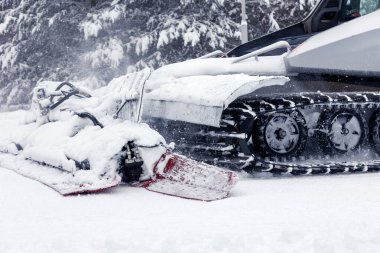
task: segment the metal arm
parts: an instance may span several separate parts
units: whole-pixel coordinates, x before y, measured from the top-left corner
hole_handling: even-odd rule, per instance
[[[249,58],[255,57],[257,60],[257,56],[272,51],[276,49],[282,48],[286,48],[288,53],[289,52],[291,51],[291,47],[289,43],[285,41],[280,41],[273,44],[255,51],[237,58],[232,61],[232,63],[236,63],[240,62]]]
[[[223,51],[219,50],[216,50],[216,51],[209,53],[203,56],[199,57],[199,59],[203,59],[210,58],[217,56],[226,57],[226,55]]]

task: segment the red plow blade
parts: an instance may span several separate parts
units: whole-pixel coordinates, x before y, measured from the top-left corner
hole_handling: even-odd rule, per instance
[[[238,177],[236,173],[190,159],[173,153],[168,152],[163,154],[155,166],[154,171],[156,176],[155,179],[143,182],[141,186],[151,191],[184,198],[206,201],[210,201],[222,199],[228,197],[231,190],[238,180]]]

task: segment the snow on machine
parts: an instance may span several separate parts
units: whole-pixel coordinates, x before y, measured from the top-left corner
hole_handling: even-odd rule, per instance
[[[252,172],[263,172],[301,174],[376,171],[380,170],[378,157],[380,150],[380,15],[379,4],[377,0],[371,5],[361,0],[360,10],[355,13],[356,18],[341,14],[353,11],[349,1],[331,1],[322,1],[304,23],[304,28],[319,28],[319,33],[308,34],[309,38],[299,45],[289,38],[295,32],[293,28],[268,36],[276,43],[251,51],[256,41],[238,47],[227,54],[218,51],[200,58],[164,66],[153,72],[145,84],[142,107],[142,119],[159,129],[167,140],[176,142],[176,147],[181,153],[212,164]],[[289,30],[288,40],[276,40]],[[370,5],[372,13],[365,15]]]
[[[1,114],[0,137],[0,166],[9,169],[47,185],[64,195],[96,192],[116,186],[123,182],[127,182],[137,187],[143,187],[152,191],[185,198],[209,201],[225,198],[237,181],[237,174],[192,160],[174,153],[161,135],[144,124],[130,122],[138,120],[135,113],[140,106],[139,94],[143,83],[149,74],[149,69],[134,74],[130,74],[114,79],[108,86],[90,91],[70,83],[42,82],[34,89],[31,111],[18,111]],[[123,120],[119,117],[128,112],[130,120]]]

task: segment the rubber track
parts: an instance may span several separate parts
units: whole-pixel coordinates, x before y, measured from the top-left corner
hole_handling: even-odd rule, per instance
[[[254,99],[243,99],[232,103],[225,111],[222,117],[222,125],[219,131],[228,132],[231,127],[240,128],[244,122],[252,121],[257,117],[270,113],[279,112],[287,110],[308,109],[335,109],[346,108],[362,110],[367,109],[375,110],[380,107],[380,93],[366,92],[364,93],[310,93],[282,95],[278,97],[258,97]],[[322,157],[315,157],[311,156],[305,157],[293,157],[294,162],[285,160],[281,162],[277,157],[264,158],[254,153],[252,156],[244,156],[240,157],[241,169],[251,172],[269,172],[277,174],[290,174],[297,175],[318,174],[341,173],[350,173],[380,171],[380,160],[372,160],[356,162],[330,162],[326,163],[320,162],[308,162],[311,160],[322,160]],[[329,159],[329,157],[323,157]]]

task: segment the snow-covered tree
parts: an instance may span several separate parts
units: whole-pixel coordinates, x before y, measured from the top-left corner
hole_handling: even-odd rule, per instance
[[[204,0],[200,1],[188,0],[153,1],[147,0],[131,1],[114,1],[105,9],[100,7],[97,12],[89,16],[81,25],[86,39],[93,40],[96,44],[100,40],[104,45],[109,44],[110,37],[117,45],[123,46],[127,64],[131,67],[129,71],[147,66],[157,67],[157,66],[198,56],[210,51],[231,47],[236,44],[239,36],[238,25],[229,16],[224,5],[218,0]],[[107,58],[101,53],[101,46],[88,55],[87,59],[92,60],[92,65],[100,65],[101,61],[108,62]]]
[[[28,101],[30,97],[31,90],[38,79],[43,78],[55,80],[60,79],[64,79],[78,72],[75,65],[76,53],[81,51],[80,45],[81,37],[78,24],[85,16],[83,9],[86,8],[82,1],[72,1],[26,0],[10,1],[6,0],[0,2],[2,10],[0,13],[0,41],[2,42],[0,46],[0,84],[1,90],[0,103],[16,104]]]
[[[144,0],[137,1],[133,0],[125,1],[115,0],[98,8],[81,23],[82,30],[86,39],[95,43],[102,41],[103,46],[99,46],[87,55],[86,59],[90,61],[92,66],[102,66],[102,62],[109,65],[109,60],[103,52],[107,46],[112,44],[114,49],[119,48],[117,52],[125,54],[123,59],[118,60],[116,65],[129,66],[129,71],[133,71],[147,66],[152,67],[196,57],[217,49],[228,50],[239,44],[240,33],[239,28],[241,9],[240,0],[160,0],[156,1]],[[278,0],[270,1],[263,0],[249,1],[247,6],[250,28],[250,39],[275,30],[301,20],[315,3],[315,0],[286,1]],[[115,42],[110,44],[110,37]],[[116,43],[120,47],[115,47]],[[123,46],[123,51],[119,49]]]

